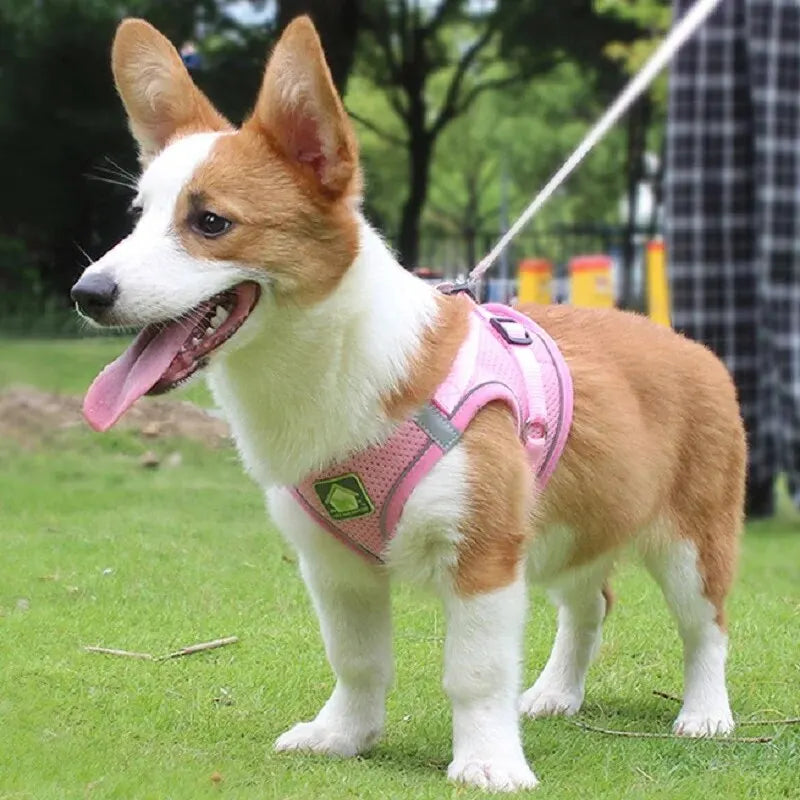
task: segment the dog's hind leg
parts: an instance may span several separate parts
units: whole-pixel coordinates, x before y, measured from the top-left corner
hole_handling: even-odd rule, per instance
[[[558,609],[558,628],[550,657],[534,685],[522,694],[519,702],[520,712],[530,717],[562,715],[570,716],[578,712],[583,702],[585,679],[588,668],[601,643],[602,622],[608,610],[610,594],[604,584],[613,560],[607,556],[595,563],[569,571],[549,587],[548,594]]]
[[[723,601],[729,587],[735,559],[735,547],[718,547],[711,551],[705,545],[714,540],[710,535],[699,542],[674,538],[660,542],[645,551],[644,556],[647,567],[660,586],[676,622],[683,643],[684,661],[684,682],[683,705],[674,725],[674,731],[682,735],[699,737],[730,733],[734,727],[725,681],[725,667],[728,639],[724,624]],[[719,528],[717,542],[735,540],[735,533],[727,529],[724,518],[711,523]]]
[[[300,750],[340,756],[353,756],[370,748],[382,734],[385,715],[385,697],[393,676],[389,580],[387,575],[348,551],[306,516],[291,497],[285,502],[277,496],[270,496],[270,509],[273,517],[281,528],[292,531],[292,539],[298,547],[301,570],[318,616],[327,655],[336,676],[335,689],[314,720],[299,723],[278,738],[274,746],[277,751]]]

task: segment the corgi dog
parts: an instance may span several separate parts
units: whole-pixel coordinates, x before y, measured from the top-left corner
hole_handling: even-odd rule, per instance
[[[235,129],[199,91],[169,41],[143,20],[123,20],[113,44],[112,67],[143,168],[133,206],[140,215],[131,234],[85,270],[71,292],[79,310],[100,325],[142,328],[131,347],[96,379],[85,398],[84,413],[95,430],[107,430],[141,395],[166,392],[202,370],[230,426],[244,466],[265,493],[271,518],[296,550],[336,680],[331,696],[314,719],[297,723],[276,740],[275,749],[353,756],[372,747],[383,731],[385,699],[393,677],[389,582],[409,580],[438,594],[446,613],[444,688],[452,704],[453,748],[449,779],[491,791],[527,790],[538,783],[521,748],[520,716],[574,715],[583,703],[586,672],[601,642],[601,627],[611,601],[606,582],[623,549],[638,554],[663,591],[684,643],[684,694],[674,731],[687,736],[727,735],[734,727],[725,682],[727,640],[724,604],[733,580],[742,521],[745,439],[734,388],[725,368],[707,349],[639,316],[614,310],[532,306],[501,331],[506,351],[531,342],[530,330],[557,349],[570,381],[571,423],[548,481],[532,476],[530,456],[511,403],[492,395],[455,433],[449,417],[428,416],[430,438],[450,437],[424,475],[409,486],[379,554],[369,559],[330,533],[314,500],[290,490],[332,465],[378,451],[411,419],[420,421],[475,334],[495,336],[490,326],[473,321],[480,308],[464,293],[443,294],[406,271],[360,213],[361,181],[356,141],[310,19],[300,16],[288,26],[270,56],[251,117]],[[545,585],[558,610],[558,628],[551,654],[535,684],[521,693],[527,582]],[[323,508],[354,524],[384,514],[364,479],[348,473],[318,493]]]

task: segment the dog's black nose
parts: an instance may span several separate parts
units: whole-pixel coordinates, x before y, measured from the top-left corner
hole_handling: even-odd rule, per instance
[[[70,296],[77,305],[80,311],[90,317],[95,318],[113,305],[118,293],[118,286],[112,278],[103,273],[91,273],[80,278],[71,289]]]

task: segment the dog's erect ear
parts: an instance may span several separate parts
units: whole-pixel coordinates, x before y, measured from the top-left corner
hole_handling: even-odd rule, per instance
[[[182,131],[192,132],[229,130],[231,126],[194,84],[178,53],[171,43],[149,23],[139,19],[126,19],[118,27],[112,50],[112,68],[117,89],[128,113],[130,128],[140,148],[140,160],[145,166],[161,151],[175,134]]]
[[[270,57],[255,108],[247,126],[258,128],[270,138],[285,158],[308,173],[322,192],[333,198],[359,189],[357,145],[352,127],[333,83],[318,35],[309,17],[301,15],[288,25]]]

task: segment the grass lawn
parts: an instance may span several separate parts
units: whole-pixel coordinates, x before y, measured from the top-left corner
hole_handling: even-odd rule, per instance
[[[332,684],[315,621],[291,555],[265,518],[259,493],[243,475],[231,450],[215,451],[181,441],[144,441],[131,431],[101,435],[73,429],[60,432],[44,450],[0,446],[0,799],[130,798],[474,798],[481,793],[449,786],[443,774],[450,756],[450,711],[440,686],[443,620],[438,603],[408,587],[398,587],[395,599],[397,681],[390,696],[386,736],[368,756],[350,761],[271,753],[273,738],[297,720],[311,717],[326,698]],[[739,735],[776,735],[769,744],[619,738],[586,732],[561,719],[523,722],[525,749],[541,782],[537,798],[800,798],[800,726],[739,728]],[[774,521],[750,526],[745,540],[740,578],[730,605],[732,647],[728,683],[738,719],[798,716],[800,706],[800,522],[786,512]],[[651,694],[653,689],[680,693],[680,644],[655,586],[638,568],[623,565],[614,582],[619,601],[607,623],[604,647],[590,673],[583,721],[609,728],[667,732],[678,707]],[[23,382],[51,390],[81,392],[98,367],[121,349],[118,340],[78,342],[0,342],[0,386]],[[191,657],[158,663],[87,654],[80,646],[94,644],[162,654],[186,644],[236,634],[240,644]],[[539,590],[532,592],[525,679],[531,682],[547,656],[554,629],[554,614]],[[183,455],[181,465],[150,470],[138,466],[139,455],[150,449]]]

